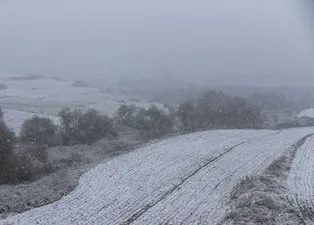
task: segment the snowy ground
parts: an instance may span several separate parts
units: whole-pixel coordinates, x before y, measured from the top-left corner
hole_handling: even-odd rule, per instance
[[[299,113],[298,117],[303,118],[301,117],[305,117],[314,118],[314,109],[312,108],[308,109],[307,109],[303,111],[300,113]]]
[[[96,88],[87,84],[83,81],[68,81],[57,78],[53,78],[36,75],[28,75],[9,73],[0,71],[0,103],[4,108],[17,110],[27,112],[39,113],[49,115],[55,115],[64,107],[87,109],[88,108],[93,108],[111,116],[122,103],[132,103],[145,108],[150,105],[149,99],[145,99],[134,96],[129,96],[120,92],[105,88]],[[103,85],[99,84],[100,87]]]
[[[230,195],[229,208],[228,212],[219,225],[232,225],[247,224],[254,225],[263,224],[271,225],[269,224],[287,225],[306,224],[305,221],[309,218],[308,215],[300,213],[300,209],[296,204],[292,204],[288,197],[291,196],[287,183],[294,159],[298,151],[313,134],[310,134],[305,136],[292,145],[281,157],[275,160],[264,170],[262,174],[247,177],[236,184]],[[293,198],[296,194],[292,194]],[[313,209],[309,211],[313,212]]]
[[[17,184],[7,185],[0,185],[0,218],[5,218],[14,214],[23,212],[52,203],[58,200],[63,196],[71,192],[77,186],[81,174],[88,171],[96,166],[122,154],[126,153],[147,143],[137,138],[137,134],[133,131],[124,131],[119,133],[119,137],[113,140],[103,139],[92,145],[78,145],[69,147],[61,146],[48,149],[48,159],[50,167],[49,173],[38,175],[34,181]]]
[[[236,131],[209,131],[174,138],[142,148],[130,153],[116,158],[98,166],[82,176],[79,185],[74,192],[52,204],[11,217],[6,220],[0,220],[0,224],[116,224],[217,224],[224,216],[227,208],[230,192],[237,182],[245,177],[262,173],[274,160],[278,158],[302,137],[314,132],[314,127],[281,131],[252,131],[248,130]]]
[[[314,137],[310,137],[305,143],[298,151],[294,160],[290,174],[287,182],[289,190],[291,193],[290,197],[290,201],[296,208],[300,209],[301,215],[302,213],[305,218],[309,218],[308,224],[313,224],[314,220]]]
[[[55,116],[45,115],[47,114],[36,113],[32,113],[15,110],[7,109],[2,109],[4,114],[4,120],[9,127],[13,130],[14,130],[16,134],[19,134],[20,132],[21,125],[22,125],[24,121],[34,116],[44,117],[49,118],[56,124],[59,124],[60,122],[59,117]]]

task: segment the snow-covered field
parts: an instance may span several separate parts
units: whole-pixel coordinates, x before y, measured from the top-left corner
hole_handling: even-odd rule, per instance
[[[37,75],[27,75],[3,72],[0,71],[0,104],[5,108],[28,112],[38,113],[42,113],[50,115],[56,115],[63,107],[80,108],[82,109],[93,108],[109,115],[112,115],[120,105],[122,103],[132,103],[145,108],[150,105],[149,99],[144,99],[137,96],[129,96],[120,92],[108,89],[104,83],[103,88],[96,88],[82,81],[71,81]],[[99,84],[97,85],[101,87],[103,85]]]
[[[310,108],[310,109],[303,110],[303,111],[299,113],[298,117],[303,118],[301,117],[305,117],[314,118],[314,108]]]
[[[148,108],[151,104],[149,99],[145,99],[135,96],[129,96],[120,92],[106,89],[105,84],[103,89],[90,86],[83,81],[68,81],[57,78],[46,77],[38,75],[27,75],[4,72],[0,72],[0,107],[2,107],[4,112],[4,118],[7,124],[18,134],[21,126],[24,120],[36,115],[43,117],[47,117],[58,123],[57,113],[64,107],[77,108],[85,110],[89,108],[93,108],[111,117],[122,103],[135,104],[139,107]],[[153,103],[160,107],[164,107],[161,104]]]
[[[55,203],[20,214],[1,221],[0,224],[111,224],[217,224],[225,215],[230,192],[236,183],[245,177],[262,173],[264,169],[268,167],[272,161],[278,158],[292,145],[305,136],[314,132],[314,128],[287,129],[281,132],[275,131],[254,130],[212,131],[204,132],[172,138],[137,150],[128,154],[119,157],[98,166],[82,176],[79,185],[74,192]]]
[[[3,118],[7,125],[17,134],[21,133],[20,132],[21,126],[25,120],[26,120],[33,117],[34,116],[50,118],[55,124],[59,124],[60,122],[59,117],[55,116],[45,115],[47,114],[36,113],[32,113],[15,110],[6,109],[2,109],[4,114],[4,116]]]
[[[289,199],[295,207],[295,208],[300,209],[301,214],[311,214],[309,215],[304,215],[305,218],[312,218],[313,220],[308,222],[308,224],[313,224],[314,216],[313,212],[314,206],[314,138],[312,135],[305,143],[297,152],[296,156],[294,160],[290,174],[287,182],[291,195],[289,195]]]

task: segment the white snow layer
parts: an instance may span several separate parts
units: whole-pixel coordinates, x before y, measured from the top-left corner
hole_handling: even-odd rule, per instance
[[[301,113],[299,113],[298,117],[300,118],[305,117],[314,118],[314,108],[310,108],[310,109],[303,110]]]
[[[3,118],[8,127],[12,129],[17,135],[19,135],[21,127],[24,121],[33,117],[34,116],[43,117],[51,119],[55,124],[59,124],[60,122],[60,118],[56,116],[52,116],[38,113],[32,113],[15,110],[6,109],[2,109],[2,110],[4,114]]]
[[[301,214],[308,213],[313,213],[314,205],[314,138],[312,135],[297,152],[296,156],[292,165],[292,168],[287,181],[290,192],[291,190],[291,195],[289,195],[289,199],[292,204],[295,208],[300,209]],[[308,224],[313,224],[313,221],[308,221],[307,220]],[[305,217],[310,217],[314,218],[314,215],[311,216],[305,215]]]
[[[19,224],[23,225],[42,224],[106,224],[110,225],[119,224],[217,224],[226,212],[230,192],[236,183],[245,177],[262,173],[264,169],[268,167],[273,160],[278,158],[292,145],[304,136],[314,132],[314,128],[303,128],[301,129],[291,129],[280,132],[276,131],[251,130],[215,131],[202,132],[173,138],[142,148],[128,154],[123,155],[98,166],[82,176],[79,185],[71,194],[52,204],[23,213],[0,221],[0,224]]]
[[[140,107],[146,108],[150,106],[151,104],[148,99],[139,98],[108,89],[104,88],[102,89],[89,86],[82,81],[67,81],[56,78],[51,78],[38,75],[27,75],[3,72],[0,71],[0,103],[3,107],[16,110],[23,111],[41,113],[49,113],[55,115],[64,107],[87,109],[92,108],[109,115],[113,115],[118,107],[123,103],[133,103]],[[155,103],[161,108],[162,104]]]

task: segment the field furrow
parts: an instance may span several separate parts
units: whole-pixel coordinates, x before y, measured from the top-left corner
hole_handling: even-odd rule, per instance
[[[314,221],[314,138],[312,135],[298,151],[294,160],[291,171],[289,175],[287,183],[289,190],[292,194],[288,196],[289,198],[289,202],[294,206],[299,209],[304,218],[310,221]]]
[[[228,154],[206,167],[187,182],[176,192],[168,198],[162,201],[146,213],[140,218],[133,223],[136,224],[162,224],[166,221],[170,224],[217,224],[225,214],[227,207],[226,207],[232,189],[239,181],[247,176],[257,175],[263,172],[273,161],[281,156],[281,155],[301,138],[303,137],[303,134],[296,135],[293,131],[287,131],[273,136],[267,136],[261,139],[252,140],[239,146]]]
[[[288,130],[279,133],[274,131],[237,131],[214,131],[204,132],[172,138],[137,150],[129,154],[123,155],[97,167],[82,176],[78,187],[74,192],[55,203],[20,214],[4,220],[0,220],[0,224],[8,223],[17,224],[136,224],[215,224],[224,216],[229,195],[232,188],[243,177],[261,173],[273,160],[278,158],[293,144],[306,135],[314,131],[309,128]]]

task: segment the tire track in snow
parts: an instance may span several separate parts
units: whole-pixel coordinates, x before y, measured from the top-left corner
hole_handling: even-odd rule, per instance
[[[150,209],[166,198],[170,195],[175,191],[179,189],[179,187],[183,185],[186,181],[210,164],[214,162],[228,153],[245,142],[241,142],[231,147],[224,152],[217,156],[218,157],[211,158],[203,165],[198,168],[185,176],[186,177],[181,178],[181,182],[176,185],[167,192],[160,198],[148,205],[147,205],[138,212],[131,216],[126,222],[122,223],[123,225],[127,225],[131,224],[137,219]],[[217,183],[216,188],[220,185],[218,184]]]

